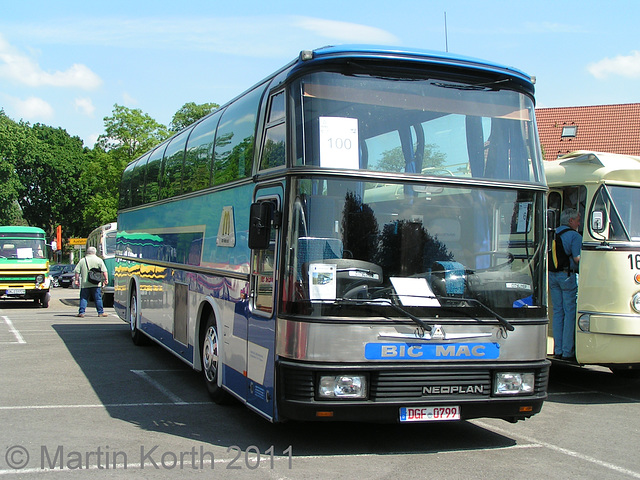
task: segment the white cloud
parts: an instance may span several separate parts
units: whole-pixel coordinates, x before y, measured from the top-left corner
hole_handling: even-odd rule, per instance
[[[34,97],[30,97],[24,100],[14,98],[10,100],[14,110],[16,111],[18,117],[28,121],[35,121],[50,120],[54,115],[54,109],[50,104],[41,98]]]
[[[268,58],[280,57],[291,53],[293,45],[304,45],[313,48],[330,43],[344,43],[349,42],[397,45],[401,43],[396,36],[382,29],[356,23],[343,22],[303,16],[285,15],[225,17],[156,17],[128,18],[116,16],[95,18],[79,17],[60,19],[55,23],[27,23],[3,25],[4,33],[30,39],[36,43],[71,45],[79,44],[132,49],[179,50],[191,51],[198,50],[235,55]]]
[[[48,86],[61,87],[76,87],[88,90],[96,88],[102,84],[102,79],[83,64],[74,64],[64,71],[45,72],[35,60],[13,47],[0,35],[0,78],[4,78],[14,82],[32,87]]]
[[[633,51],[628,55],[619,55],[613,58],[606,58],[594,63],[591,63],[587,68],[590,73],[595,77],[599,79],[603,79],[609,76],[620,76],[630,78],[640,78],[640,51]]]
[[[95,107],[92,102],[91,98],[75,98],[75,104],[76,110],[88,116],[93,116],[94,110],[95,112]]]
[[[397,37],[381,29],[364,25],[346,22],[307,17],[295,17],[295,25],[305,30],[313,32],[323,37],[343,42],[395,44],[399,43]]]
[[[133,107],[138,105],[139,102],[136,99],[126,92],[122,93],[123,104],[129,108],[133,108]]]

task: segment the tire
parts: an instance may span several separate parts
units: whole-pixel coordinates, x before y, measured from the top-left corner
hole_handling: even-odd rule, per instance
[[[129,308],[129,319],[130,331],[132,340],[135,345],[140,346],[147,345],[148,343],[147,337],[139,330],[137,324],[137,320],[139,308],[139,304],[137,298],[137,294],[134,289],[131,294]]]
[[[213,313],[209,313],[205,329],[202,336],[201,345],[202,343],[201,357],[203,376],[210,396],[215,403],[220,404],[226,404],[230,402],[231,396],[218,385],[218,377],[220,373],[221,362],[219,356],[219,338]]]
[[[48,308],[49,306],[50,298],[50,294],[47,292],[40,297],[40,303],[43,309],[44,308]]]

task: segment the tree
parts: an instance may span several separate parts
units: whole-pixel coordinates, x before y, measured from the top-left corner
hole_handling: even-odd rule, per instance
[[[371,165],[373,169],[381,171],[394,172],[404,172],[405,168],[405,160],[401,146],[382,152],[382,159],[375,165]],[[443,165],[447,155],[438,151],[436,144],[425,144],[423,156],[422,168],[433,167],[439,167]]]
[[[104,117],[105,134],[98,137],[98,144],[103,150],[121,158],[125,164],[152,148],[170,135],[167,128],[139,109],[133,109],[115,104],[111,117]]]
[[[81,180],[84,164],[85,151],[79,137],[71,137],[64,129],[36,124],[29,131],[30,137],[23,138],[24,146],[31,149],[29,154],[22,156],[15,161],[16,171],[20,180],[18,201],[24,218],[30,225],[43,228],[50,237],[58,224],[63,225],[67,236],[76,236],[84,233],[84,223],[82,219],[83,202],[87,191]]]
[[[177,132],[185,128],[201,118],[219,108],[219,105],[215,103],[206,103],[198,105],[193,102],[186,103],[175,113],[169,126],[169,130],[173,132]]]
[[[84,203],[85,207],[82,214],[84,222],[89,230],[116,220],[118,207],[119,189],[122,173],[126,165],[121,157],[106,152],[97,145],[93,150],[86,154],[86,167],[83,172],[82,183],[91,194],[87,196]]]
[[[20,181],[19,177],[16,171],[16,160],[22,156],[29,154],[30,149],[26,141],[29,136],[28,128],[23,125],[17,124],[6,116],[3,110],[0,110],[0,224],[7,225],[15,225],[24,223],[20,209],[18,204]]]

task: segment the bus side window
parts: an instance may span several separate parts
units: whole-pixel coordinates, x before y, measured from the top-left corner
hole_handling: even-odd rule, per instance
[[[127,208],[131,206],[131,181],[134,168],[136,163],[132,161],[125,169],[123,173],[122,178],[120,189],[119,200],[119,208],[122,209]]]
[[[159,179],[161,163],[166,146],[167,145],[162,145],[153,151],[147,163],[147,169],[145,179],[144,204],[156,201],[159,199]]]
[[[221,109],[204,119],[194,127],[188,141],[183,172],[183,193],[187,193],[200,190],[209,187],[211,183],[211,167],[213,155],[213,148],[216,129],[222,113]]]
[[[214,151],[214,163],[213,182],[215,186],[250,176],[252,172],[257,114],[261,98],[265,87],[263,86],[251,92],[228,107],[222,116],[216,136]]]
[[[143,202],[144,181],[146,168],[146,163],[149,156],[148,154],[143,157],[139,158],[136,163],[131,177],[130,196],[130,206],[136,206],[142,204]]]
[[[285,118],[285,97],[284,92],[280,92],[271,99],[269,115],[260,164],[260,170],[263,170],[285,165],[286,152],[285,141],[286,137]]]
[[[185,130],[171,140],[165,151],[162,163],[162,181],[160,189],[160,199],[170,198],[182,194],[182,174],[185,150],[187,138],[191,130]]]

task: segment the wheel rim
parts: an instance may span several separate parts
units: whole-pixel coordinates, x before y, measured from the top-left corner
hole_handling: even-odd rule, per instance
[[[133,333],[136,329],[137,309],[137,299],[135,295],[133,295],[130,307],[130,328]]]
[[[214,327],[210,326],[207,331],[205,336],[203,348],[203,366],[206,377],[209,382],[213,382],[216,380],[218,364],[218,340],[216,331]]]

